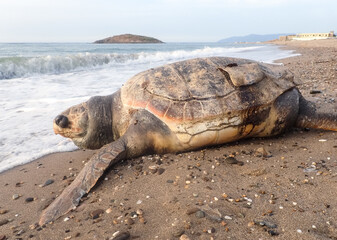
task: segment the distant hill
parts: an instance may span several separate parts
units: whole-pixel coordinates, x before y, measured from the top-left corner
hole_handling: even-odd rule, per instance
[[[252,34],[244,36],[236,36],[223,39],[222,39],[217,42],[259,42],[268,41],[272,40],[277,39],[281,36],[290,35],[292,35],[292,33],[280,33],[278,34],[268,34],[262,35]]]
[[[121,34],[123,35],[118,35],[100,40],[95,41],[94,43],[163,43],[163,42],[157,39],[150,37],[137,35],[129,34]]]

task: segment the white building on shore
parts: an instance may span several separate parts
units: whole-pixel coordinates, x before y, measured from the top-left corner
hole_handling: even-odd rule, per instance
[[[290,40],[311,40],[322,39],[335,38],[336,36],[334,33],[334,31],[330,31],[329,33],[300,33],[295,35],[281,36],[280,39],[281,40],[285,41]]]

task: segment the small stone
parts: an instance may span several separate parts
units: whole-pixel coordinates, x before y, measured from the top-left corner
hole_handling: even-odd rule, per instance
[[[252,221],[248,223],[248,227],[252,227],[256,224]]]
[[[6,235],[0,235],[0,240],[6,240]]]
[[[142,203],[142,200],[138,200],[136,203],[137,205],[138,203],[138,205]]]
[[[26,203],[34,201],[34,198],[33,197],[29,197],[25,199],[25,202],[28,202]]]
[[[143,224],[146,224],[147,222],[141,215],[139,218],[139,222]]]
[[[236,164],[240,166],[244,165],[245,164],[241,161],[238,161],[236,158],[232,157],[227,157],[226,159],[225,157],[225,162],[229,164]]]
[[[266,169],[262,168],[264,169],[256,169],[248,173],[249,176],[259,176],[263,175],[267,173]]]
[[[98,210],[95,210],[91,212],[90,213],[91,218],[92,216],[92,219],[96,219],[100,217],[104,212],[104,210],[100,209],[96,209]]]
[[[190,240],[190,239],[186,234],[182,234],[184,235],[181,235],[179,239],[182,240]]]
[[[204,212],[200,210],[198,210],[195,214],[196,217],[199,218],[204,218],[205,216],[205,212]]]
[[[273,230],[269,230],[267,231],[269,235],[274,236],[278,236],[279,234],[279,233]]]
[[[112,212],[112,208],[110,208],[112,207],[108,208],[105,212],[109,214],[110,213]]]
[[[29,227],[32,231],[33,230],[37,228],[38,227],[40,226],[36,223],[35,223],[31,225],[29,225]]]
[[[9,211],[5,209],[0,209],[0,214],[2,215],[7,213]]]
[[[187,208],[186,214],[189,215],[196,213],[197,211],[201,211],[200,210],[199,208],[189,208],[188,210]]]
[[[115,233],[114,232],[112,240],[126,240],[130,238],[130,233],[128,232],[119,232],[119,231]]]
[[[138,215],[143,215],[144,213],[142,209],[137,209],[136,212]]]
[[[207,232],[211,234],[211,233],[215,233],[215,231],[216,231],[214,227],[212,227],[212,228],[207,231]]]
[[[44,184],[40,184],[39,187],[44,187],[49,185],[55,182],[54,181],[53,179],[48,179]]]
[[[12,198],[13,200],[17,200],[20,196],[19,194],[13,194]]]
[[[172,236],[174,237],[178,237],[182,236],[185,232],[186,231],[182,228],[179,227],[175,228],[174,228],[172,232]]]
[[[150,166],[148,167],[150,172],[153,174],[155,174],[157,172],[158,168],[157,166]]]
[[[255,156],[260,157],[268,158],[272,156],[267,150],[264,149],[266,148],[261,147],[259,149],[258,147],[255,151]]]
[[[157,172],[158,175],[160,175],[164,173],[165,171],[165,169],[161,168],[159,168]]]
[[[319,90],[310,90],[310,94],[319,94],[323,92]]]
[[[268,221],[258,220],[254,220],[254,223],[257,225],[261,226],[265,226],[269,228],[277,228],[277,225],[273,223]]]
[[[0,220],[0,226],[2,226],[10,222],[8,221],[10,220],[4,219],[2,220]]]
[[[134,224],[134,220],[131,218],[127,218],[126,220],[125,218],[125,223],[128,225],[133,225]]]

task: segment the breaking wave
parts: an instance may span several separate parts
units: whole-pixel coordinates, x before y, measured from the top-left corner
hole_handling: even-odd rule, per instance
[[[211,47],[207,47],[191,50],[160,51],[150,52],[128,53],[79,53],[67,55],[55,56],[50,55],[34,57],[8,57],[0,58],[0,79],[10,79],[45,74],[60,74],[70,72],[94,69],[108,67],[112,67],[115,65],[144,64],[156,62],[160,63],[163,62],[177,61],[189,58],[213,56],[226,56],[230,54],[248,51],[253,51],[260,47],[255,47],[233,48]]]

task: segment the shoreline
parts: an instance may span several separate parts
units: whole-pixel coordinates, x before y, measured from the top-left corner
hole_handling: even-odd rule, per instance
[[[50,154],[31,162],[0,173],[0,239],[14,239],[19,236],[25,239],[92,239],[110,239],[115,231],[128,232],[134,237],[141,239],[178,239],[183,231],[190,239],[211,239],[236,238],[265,239],[273,236],[273,239],[322,239],[337,238],[337,224],[334,219],[337,214],[337,204],[335,200],[337,169],[337,133],[311,130],[307,132],[294,129],[279,137],[264,139],[249,139],[234,143],[208,149],[180,154],[168,154],[161,156],[148,156],[126,161],[116,165],[106,175],[106,180],[101,181],[75,211],[68,214],[43,228],[35,226],[39,219],[42,208],[56,196],[72,181],[82,168],[84,163],[97,151],[83,150]],[[337,80],[337,41],[315,40],[314,42],[284,43],[273,43],[300,52],[300,56],[281,59],[275,62],[282,63],[293,72],[302,83],[299,88],[304,97],[315,102],[321,107],[336,112]],[[186,212],[196,207],[204,209],[213,217],[200,218]],[[222,160],[224,155],[234,154],[236,159],[245,162],[243,166],[228,164]],[[266,158],[255,156],[255,150],[262,147],[271,153],[272,157]],[[96,209],[109,210],[96,219],[92,219],[90,213]],[[162,174],[149,172],[149,167],[155,165],[165,170]],[[132,218],[132,212],[142,209],[145,222],[139,216]],[[218,222],[213,220],[220,214],[227,217],[224,221]],[[52,184],[40,188],[47,180],[53,180]],[[322,93],[311,94],[312,89]],[[264,222],[265,226],[259,226],[258,222]],[[19,196],[16,200],[12,199],[15,194]],[[68,221],[62,221],[68,216]]]

